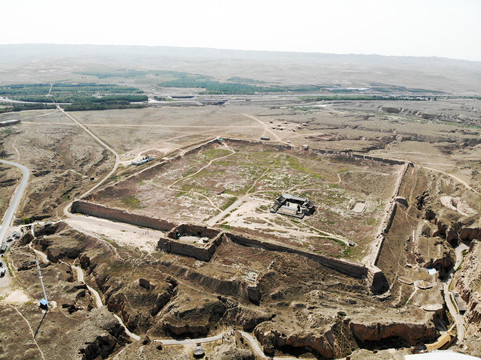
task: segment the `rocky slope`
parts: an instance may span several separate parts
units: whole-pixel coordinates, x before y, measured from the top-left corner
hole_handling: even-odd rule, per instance
[[[418,311],[423,320],[410,322],[382,320],[369,322],[359,318],[353,319],[345,318],[341,312],[336,318],[332,318],[330,323],[321,327],[311,328],[307,325],[304,329],[295,331],[283,325],[272,321],[263,323],[256,327],[254,333],[262,345],[266,354],[274,354],[278,350],[295,355],[301,354],[307,351],[326,358],[340,358],[348,355],[358,347],[370,349],[379,349],[391,347],[408,347],[420,343],[433,341],[436,337],[436,331],[434,323],[435,313],[431,313],[431,321],[426,314]]]
[[[224,283],[221,277],[213,283],[213,273],[206,275],[197,267],[200,263],[160,252],[156,255],[137,252],[130,248],[118,246],[74,231],[61,222],[48,229],[38,228],[35,233],[40,237],[34,245],[46,253],[54,266],[62,266],[72,285],[72,295],[60,304],[66,313],[79,315],[86,311],[93,311],[94,303],[83,284],[77,283],[68,264],[74,262],[85,270],[85,282],[98,289],[105,305],[102,310],[112,312],[120,316],[130,331],[142,336],[146,335],[154,339],[169,337],[180,338],[209,336],[217,334],[235,326],[254,333],[267,353],[277,355],[283,353],[298,355],[310,353],[327,358],[346,356],[357,348],[380,349],[388,346],[401,347],[432,341],[436,338],[434,322],[439,313],[425,312],[416,306],[392,309],[388,302],[384,303],[370,295],[367,284],[360,279],[345,280],[345,276],[329,271],[313,261],[306,265],[306,259],[289,254],[275,254],[275,260],[268,269],[259,279],[259,290],[263,295],[256,306],[235,290],[226,295],[217,293],[217,282]],[[122,346],[114,327],[90,339],[87,345],[80,348],[85,356],[101,356]],[[246,248],[254,256],[271,256],[264,250]],[[19,266],[34,271],[30,258],[18,262]],[[242,250],[238,245],[230,244],[233,254]],[[249,353],[235,353],[238,358],[251,358]],[[189,266],[189,271],[182,271]]]
[[[467,352],[477,356],[481,356],[481,262],[481,241],[473,241],[464,259],[460,274],[455,284],[455,288],[467,305],[467,309],[464,317],[466,326],[465,341]]]

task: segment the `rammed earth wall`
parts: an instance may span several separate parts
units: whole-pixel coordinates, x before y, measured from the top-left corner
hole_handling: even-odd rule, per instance
[[[281,244],[275,244],[271,242],[262,241],[244,237],[239,235],[225,233],[226,237],[235,243],[245,246],[257,248],[262,248],[267,250],[285,252],[300,255],[313,260],[327,267],[352,277],[359,278],[363,278],[367,276],[368,269],[365,266],[344,260],[328,257],[318,254],[316,254]]]
[[[166,238],[160,238],[158,244],[159,249],[165,252],[187,256],[204,261],[210,261],[216,250],[217,246],[221,243],[223,234],[218,230],[196,225],[183,224],[174,228],[168,233]],[[206,237],[210,239],[205,245],[199,244],[187,243],[177,240],[176,233],[183,235],[200,237]]]
[[[396,184],[393,197],[387,209],[380,232],[376,237],[373,252],[367,266],[324,256],[281,244],[252,239],[233,234],[219,232],[215,234],[218,230],[186,224],[180,225],[176,228],[174,224],[168,221],[131,213],[126,210],[111,208],[81,200],[74,201],[72,205],[72,212],[76,212],[116,221],[163,231],[169,233],[165,238],[159,239],[158,248],[164,251],[191,257],[204,261],[209,261],[214,254],[217,247],[223,239],[227,238],[236,243],[245,246],[263,248],[267,250],[286,252],[304,256],[332,269],[352,277],[369,279],[372,291],[378,293],[385,291],[390,287],[383,273],[376,265],[386,234],[390,228],[396,212],[397,205],[394,198],[398,193],[403,176],[412,163],[399,160],[383,158],[349,152],[329,151],[318,149],[308,150],[314,153],[342,158],[347,161],[358,160],[367,160],[374,161],[389,165],[405,165]],[[261,142],[233,139],[212,139],[211,141],[201,144],[188,151],[185,155],[190,154],[217,143],[224,141],[235,144],[250,145],[256,144],[273,148],[279,151],[293,149],[291,145],[268,144]],[[193,244],[176,241],[174,234],[176,229],[181,233],[188,231],[190,235],[196,236],[200,232],[202,237],[208,237],[212,239],[203,247],[199,244]],[[181,158],[181,155],[177,157],[161,162],[128,177],[149,176],[163,166]]]
[[[97,217],[109,220],[127,223],[133,225],[144,227],[167,232],[174,228],[176,225],[168,221],[142,215],[134,214],[122,209],[110,208],[102,205],[96,204],[82,200],[77,200],[72,203],[71,211],[74,213],[80,213]]]

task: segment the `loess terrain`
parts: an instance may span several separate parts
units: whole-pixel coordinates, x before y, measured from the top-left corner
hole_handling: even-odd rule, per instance
[[[349,240],[359,243],[358,256],[364,254],[377,229],[378,219],[382,216],[387,201],[392,194],[400,166],[385,164],[370,160],[351,159],[335,154],[318,154],[296,149],[278,148],[265,144],[223,140],[212,143],[183,157],[126,179],[90,196],[90,200],[110,206],[130,209],[138,213],[179,222],[188,218],[190,222],[218,225],[224,228],[242,230],[264,237],[275,239],[300,247],[309,247],[315,251],[333,256],[349,255],[350,250],[345,243]],[[269,209],[276,198],[284,193],[289,193],[309,199],[316,204],[316,212],[300,221],[293,218],[270,213]],[[358,203],[366,205],[363,213],[354,213],[353,208]],[[358,183],[364,183],[360,189]]]
[[[227,53],[215,59],[211,53],[194,62],[180,50],[170,49],[156,59],[140,48],[138,58],[107,51],[104,59],[91,58],[73,48],[77,60],[53,59],[58,49],[52,45],[52,53],[33,64],[14,52],[0,66],[0,120],[21,120],[20,124],[0,127],[0,158],[26,166],[32,174],[9,232],[19,231],[21,239],[11,242],[2,258],[7,274],[0,281],[0,359],[191,359],[197,342],[201,343],[209,359],[258,359],[264,356],[329,359],[403,358],[404,354],[449,348],[459,352],[480,356],[481,163],[481,101],[479,97],[479,70],[472,63],[458,65],[437,60],[380,59],[367,66],[367,57],[296,55],[297,63],[284,55]],[[315,202],[316,212],[301,219],[269,212],[274,200],[286,192]],[[18,169],[0,163],[0,212],[3,216],[22,176]],[[51,91],[76,105],[70,110],[108,108],[101,111],[70,111],[66,103],[30,111],[33,105],[21,102],[50,99]],[[44,296],[38,275],[37,260],[51,307],[46,312],[38,307]],[[138,166],[131,163],[147,156],[152,160]],[[79,203],[95,211],[73,211]],[[89,88],[89,94],[75,94],[76,88]],[[97,87],[112,91],[105,95]]]

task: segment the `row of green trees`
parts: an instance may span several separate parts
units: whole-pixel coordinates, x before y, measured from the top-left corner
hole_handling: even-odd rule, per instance
[[[31,110],[48,109],[54,109],[57,107],[53,105],[40,104],[40,103],[36,104],[32,104],[12,103],[14,104],[9,103],[9,104],[2,107],[0,107],[0,113],[10,112],[15,111]]]
[[[36,95],[24,96],[18,96],[14,99],[27,102],[50,103],[104,103],[121,102],[125,103],[136,102],[143,102],[148,100],[148,96],[144,95],[131,94],[119,95],[91,96],[80,94],[78,95],[71,94],[67,95],[56,95],[48,97],[40,96]]]
[[[166,87],[195,88],[200,88],[205,89],[204,94],[243,94],[245,95],[259,93],[270,93],[293,92],[306,92],[319,91],[323,86],[310,85],[292,86],[261,86],[235,82],[222,82],[202,79],[184,78],[179,78],[179,79],[167,81],[160,83],[159,86]]]

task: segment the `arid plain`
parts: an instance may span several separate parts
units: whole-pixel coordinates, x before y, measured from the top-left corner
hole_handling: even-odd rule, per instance
[[[258,59],[253,55],[226,54],[187,60],[177,66],[171,53],[154,61],[148,56],[137,64],[127,57],[114,65],[80,56],[75,60],[56,58],[54,54],[33,64],[26,60],[2,64],[0,79],[2,95],[0,121],[20,120],[19,124],[0,127],[0,158],[29,168],[30,178],[9,234],[17,231],[21,238],[10,243],[2,259],[8,273],[0,281],[0,359],[93,359],[191,359],[199,343],[208,359],[307,358],[404,358],[404,354],[446,349],[480,356],[481,307],[480,303],[481,209],[481,105],[476,72],[472,64],[420,61],[393,61],[362,68],[357,57],[336,67],[336,59],[312,58],[289,60],[288,55]],[[0,176],[0,212],[5,213],[22,174],[16,167],[2,162]],[[293,216],[273,212],[274,201],[287,193],[295,197],[283,210]],[[44,297],[35,260],[39,260],[50,308],[42,311],[37,302]],[[45,109],[13,111],[12,102],[45,104]],[[313,202],[316,211],[301,215],[298,198]],[[92,99],[116,100],[103,111],[85,107],[99,104]],[[146,99],[119,103],[126,91]],[[75,85],[93,93],[75,94],[64,89]],[[111,87],[106,94],[99,84]],[[143,165],[131,164],[149,158]]]

